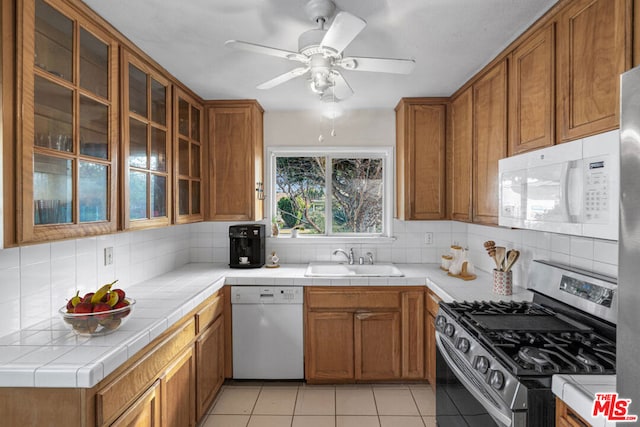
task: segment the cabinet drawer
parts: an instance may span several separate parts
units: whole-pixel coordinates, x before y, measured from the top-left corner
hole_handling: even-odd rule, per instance
[[[339,309],[351,310],[364,309],[384,309],[395,308],[399,309],[401,304],[400,290],[375,290],[370,287],[358,288],[350,287],[347,289],[324,289],[315,287],[312,289],[306,288],[306,302],[308,309],[330,309],[334,310]]]
[[[193,317],[175,332],[164,340],[151,350],[141,359],[120,375],[111,383],[96,393],[97,416],[97,422],[100,426],[112,420],[118,415],[157,378],[163,368],[169,364],[195,337],[195,322]]]
[[[200,333],[218,317],[223,312],[224,306],[224,297],[222,293],[220,293],[212,299],[206,306],[196,313],[195,317],[196,319],[196,333]]]
[[[431,315],[435,317],[436,316],[439,309],[439,305],[438,304],[441,300],[437,295],[430,290],[428,290],[427,293],[427,299],[426,297],[427,303],[427,310]]]

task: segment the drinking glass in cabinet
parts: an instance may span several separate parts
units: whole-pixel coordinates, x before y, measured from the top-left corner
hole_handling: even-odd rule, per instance
[[[72,70],[73,42],[73,21],[69,19],[59,12],[41,0],[35,1],[35,51],[34,55],[35,61],[35,66],[65,80],[72,81]]]
[[[49,224],[72,223],[72,202],[73,188],[72,173],[73,169],[72,160],[53,157],[39,154],[34,154],[34,174],[33,178],[34,196],[34,224]]]

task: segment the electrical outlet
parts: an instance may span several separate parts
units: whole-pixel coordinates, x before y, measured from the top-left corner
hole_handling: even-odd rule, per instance
[[[426,232],[425,235],[425,244],[428,245],[433,245],[433,232]]]
[[[105,247],[104,250],[104,264],[105,266],[113,264],[113,247]]]

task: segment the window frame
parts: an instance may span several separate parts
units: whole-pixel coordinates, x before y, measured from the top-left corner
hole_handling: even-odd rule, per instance
[[[331,160],[335,158],[380,158],[383,162],[383,193],[382,232],[378,233],[333,233],[332,202],[332,189],[330,185],[325,187],[325,234],[310,234],[298,235],[306,239],[311,238],[323,239],[332,238],[344,238],[348,239],[361,238],[388,238],[392,236],[395,165],[394,156],[394,147],[385,146],[375,147],[338,147],[332,146],[328,147],[280,146],[267,147],[267,161],[266,187],[268,192],[265,202],[267,203],[266,210],[269,214],[267,219],[269,224],[276,213],[277,206],[275,202],[275,197],[277,193],[275,184],[276,162],[276,157],[326,157],[327,166],[332,165]],[[325,183],[332,179],[332,167],[326,167],[325,176]]]

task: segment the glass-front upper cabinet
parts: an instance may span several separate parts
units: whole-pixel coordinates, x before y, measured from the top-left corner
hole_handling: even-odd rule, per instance
[[[23,88],[18,94],[23,108],[22,124],[18,138],[20,150],[20,179],[18,226],[18,241],[24,243],[114,232],[117,226],[116,193],[117,173],[115,169],[117,152],[118,124],[117,43],[104,31],[82,18],[66,3],[53,0],[29,0],[23,2],[19,30],[22,37],[22,61],[17,72]]]
[[[170,82],[147,64],[123,49],[122,58],[123,114],[123,142],[124,174],[123,178],[124,196],[124,229],[130,229],[169,225],[171,221],[171,159]]]
[[[174,137],[175,181],[176,186],[174,207],[175,211],[175,223],[182,223],[202,221],[203,217],[202,201],[203,193],[201,189],[202,185],[202,144],[203,108],[201,104],[183,91],[176,87],[174,99]]]

